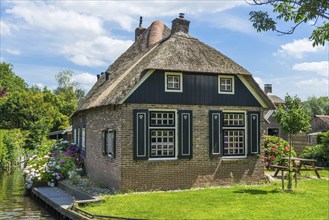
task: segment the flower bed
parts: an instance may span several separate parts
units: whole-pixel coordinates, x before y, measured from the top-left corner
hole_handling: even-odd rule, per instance
[[[78,173],[83,173],[83,161],[80,155],[80,148],[75,144],[70,144],[66,141],[59,141],[52,147],[46,144],[38,147],[32,152],[30,156],[27,160],[27,164],[23,172],[25,180],[25,188],[30,189],[34,184],[43,182],[48,184],[48,186],[53,187],[55,186],[57,181],[67,178]]]
[[[264,152],[265,150],[264,158],[264,162],[265,166],[269,169],[272,165],[276,165],[280,163],[282,157],[288,157],[289,155],[290,146],[287,141],[281,138],[274,136],[265,136],[264,139]],[[291,156],[294,157],[297,155],[292,147],[291,152]]]

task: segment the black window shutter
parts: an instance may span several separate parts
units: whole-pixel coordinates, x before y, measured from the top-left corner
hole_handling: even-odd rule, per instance
[[[249,146],[248,151],[249,149],[248,155],[256,155],[260,153],[260,113],[258,112],[248,112],[248,128]]]
[[[102,154],[105,155],[106,155],[106,136],[107,130],[101,130],[101,140]]]
[[[190,110],[179,110],[178,112],[179,116],[179,120],[178,124],[179,134],[179,158],[192,158],[193,134],[193,128],[192,124],[193,118],[192,111]]]
[[[133,111],[133,115],[134,139],[134,159],[137,160],[144,160],[148,159],[148,110],[135,110]]]
[[[210,156],[221,156],[223,155],[222,142],[223,144],[222,135],[222,111],[210,110],[209,113],[209,152]]]

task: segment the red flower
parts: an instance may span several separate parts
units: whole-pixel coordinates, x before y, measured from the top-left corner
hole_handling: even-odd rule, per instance
[[[273,159],[276,157],[273,155],[271,155],[270,158]]]

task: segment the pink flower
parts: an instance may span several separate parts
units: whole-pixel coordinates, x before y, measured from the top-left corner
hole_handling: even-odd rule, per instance
[[[272,146],[271,150],[274,151],[277,149],[273,147]]]
[[[273,159],[276,157],[273,155],[271,155],[270,158]]]

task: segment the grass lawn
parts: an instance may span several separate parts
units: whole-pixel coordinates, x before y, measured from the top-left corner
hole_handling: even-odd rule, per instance
[[[226,188],[210,188],[199,190],[190,190],[174,192],[163,192],[120,194],[112,196],[106,196],[104,202],[88,205],[81,208],[94,214],[150,219],[325,219],[329,219],[329,181],[316,179],[304,179],[298,181],[298,188],[291,193],[281,190],[281,186],[280,182],[271,185],[255,186],[237,186]],[[329,170],[325,170],[320,172],[320,176],[329,178]],[[311,172],[310,176],[315,176]]]

